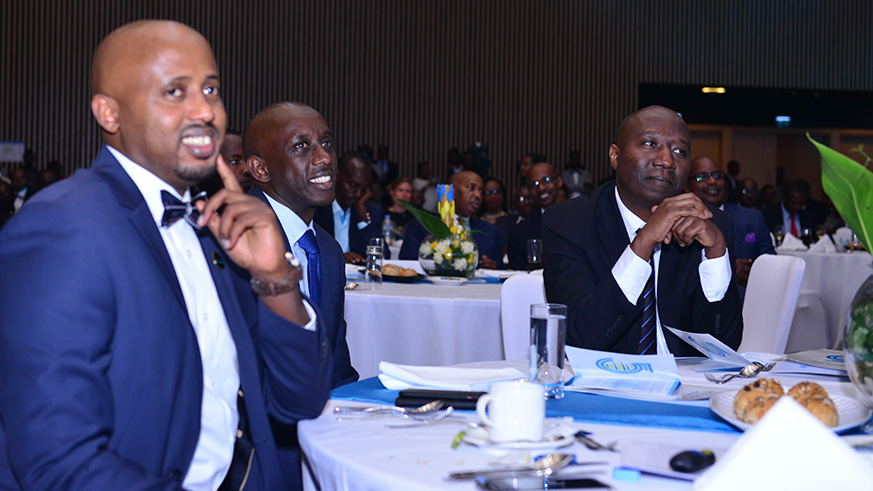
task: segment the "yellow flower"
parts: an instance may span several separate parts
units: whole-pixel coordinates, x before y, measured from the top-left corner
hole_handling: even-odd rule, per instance
[[[452,226],[450,229],[450,230],[453,235],[457,233],[457,226]]]
[[[436,250],[438,246],[438,242],[436,241],[432,241],[430,244],[431,248],[434,250]]]

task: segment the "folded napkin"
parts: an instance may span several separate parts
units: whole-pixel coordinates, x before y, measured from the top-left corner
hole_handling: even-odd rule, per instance
[[[415,388],[474,391],[487,391],[490,385],[494,382],[527,378],[527,374],[521,370],[513,367],[499,368],[479,368],[448,366],[420,366],[404,365],[381,361],[379,380],[387,388],[393,390],[401,390]]]
[[[784,251],[805,251],[809,249],[800,239],[789,233],[786,233],[784,237],[782,244],[778,247],[776,249],[777,252]]]
[[[363,265],[348,264],[348,262],[345,266],[345,273],[347,279],[359,279],[364,277],[363,270]]]
[[[873,467],[869,462],[790,397],[782,397],[760,421],[740,437],[725,455],[717,457],[717,463],[695,481],[695,489],[708,491],[765,489],[770,490],[819,490],[866,489],[873,483]]]
[[[809,248],[809,252],[822,252],[827,253],[836,252],[836,248],[834,243],[826,233],[823,237]]]

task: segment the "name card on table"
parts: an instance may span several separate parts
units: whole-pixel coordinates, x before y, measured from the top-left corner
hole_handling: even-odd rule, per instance
[[[571,364],[577,376],[565,389],[580,391],[605,391],[641,395],[654,395],[667,396],[672,394],[681,383],[674,357],[670,355],[634,355],[583,349],[568,346],[565,350]]]
[[[672,327],[664,326],[681,339],[699,351],[709,359],[716,363],[719,368],[741,368],[752,364],[749,360],[742,356],[732,349],[710,334],[689,332],[683,331]]]

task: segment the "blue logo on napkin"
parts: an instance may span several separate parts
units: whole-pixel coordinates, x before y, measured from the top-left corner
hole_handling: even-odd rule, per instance
[[[756,234],[752,232],[746,235],[744,239],[744,244],[750,244],[755,242],[756,240]]]
[[[629,363],[613,362],[612,358],[601,358],[596,361],[596,366],[601,369],[608,372],[622,374],[632,374],[644,371],[653,372],[651,364],[647,363]]]

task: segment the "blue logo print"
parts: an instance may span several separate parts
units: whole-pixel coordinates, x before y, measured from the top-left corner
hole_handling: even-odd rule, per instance
[[[840,363],[844,363],[845,361],[844,355],[829,355],[825,357],[829,360]]]
[[[632,374],[642,372],[644,371],[653,372],[651,364],[647,363],[628,363],[615,362],[610,358],[603,358],[596,361],[596,366],[601,369],[608,372],[622,374]]]
[[[717,356],[727,356],[727,352],[710,342],[699,342],[691,336],[688,336],[688,340],[700,347],[702,349]]]

